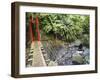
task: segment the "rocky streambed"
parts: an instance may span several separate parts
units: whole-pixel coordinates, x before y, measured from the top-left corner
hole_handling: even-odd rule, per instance
[[[47,41],[44,42],[43,43],[43,48],[44,52],[43,53],[45,60],[47,64],[47,66],[51,66],[62,65],[76,65],[89,64],[89,59],[90,53],[89,55],[90,51],[89,53],[89,48],[88,48],[84,46],[81,47],[81,49],[79,49],[79,45],[81,44],[77,43],[77,45],[75,42],[68,45],[65,43],[64,42],[64,46],[60,45],[56,47],[52,45],[55,45],[51,42]]]

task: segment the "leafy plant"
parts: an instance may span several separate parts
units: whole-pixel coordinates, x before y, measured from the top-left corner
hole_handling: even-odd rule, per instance
[[[86,40],[87,38],[87,41],[85,44],[89,44],[87,42],[90,42],[89,41],[89,37],[83,36],[85,35],[89,36],[89,16],[87,15],[71,14],[63,14],[47,13],[28,13],[27,16],[28,19],[31,14],[33,17],[38,16],[39,18],[39,27],[41,30],[42,31],[46,34],[49,35],[53,35],[51,36],[57,39],[64,40],[68,42],[72,42],[76,40],[76,39],[80,39],[84,40],[84,39]]]

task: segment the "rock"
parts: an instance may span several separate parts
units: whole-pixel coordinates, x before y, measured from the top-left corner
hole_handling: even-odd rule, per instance
[[[90,61],[89,56],[85,56],[84,61],[85,64],[89,64],[89,59]]]
[[[76,52],[76,53],[73,54],[72,61],[82,64],[83,62],[83,56]]]
[[[70,59],[65,59],[65,65],[72,65],[72,60]]]
[[[90,56],[89,55],[90,52],[88,48],[84,48],[84,52],[82,53],[86,56]]]
[[[50,61],[48,64],[48,66],[57,66],[57,63],[53,61]]]
[[[81,42],[80,40],[76,40],[74,43],[74,45],[78,46],[82,43]]]

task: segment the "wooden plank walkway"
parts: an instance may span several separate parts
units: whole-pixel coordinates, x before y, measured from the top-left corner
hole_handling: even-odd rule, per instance
[[[42,45],[40,41],[34,41],[33,43],[32,41],[31,48],[32,49],[34,50],[32,54],[33,54],[32,66],[35,67],[46,66],[46,62],[45,61],[42,53],[41,50]]]

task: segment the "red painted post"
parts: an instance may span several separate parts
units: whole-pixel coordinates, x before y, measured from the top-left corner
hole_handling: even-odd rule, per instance
[[[31,38],[33,42],[34,40],[34,36],[32,31],[32,27],[33,21],[32,16],[30,16],[29,25],[30,34],[30,38]]]
[[[37,16],[36,19],[36,30],[38,37],[38,41],[40,41],[40,37],[39,26],[39,21]]]

